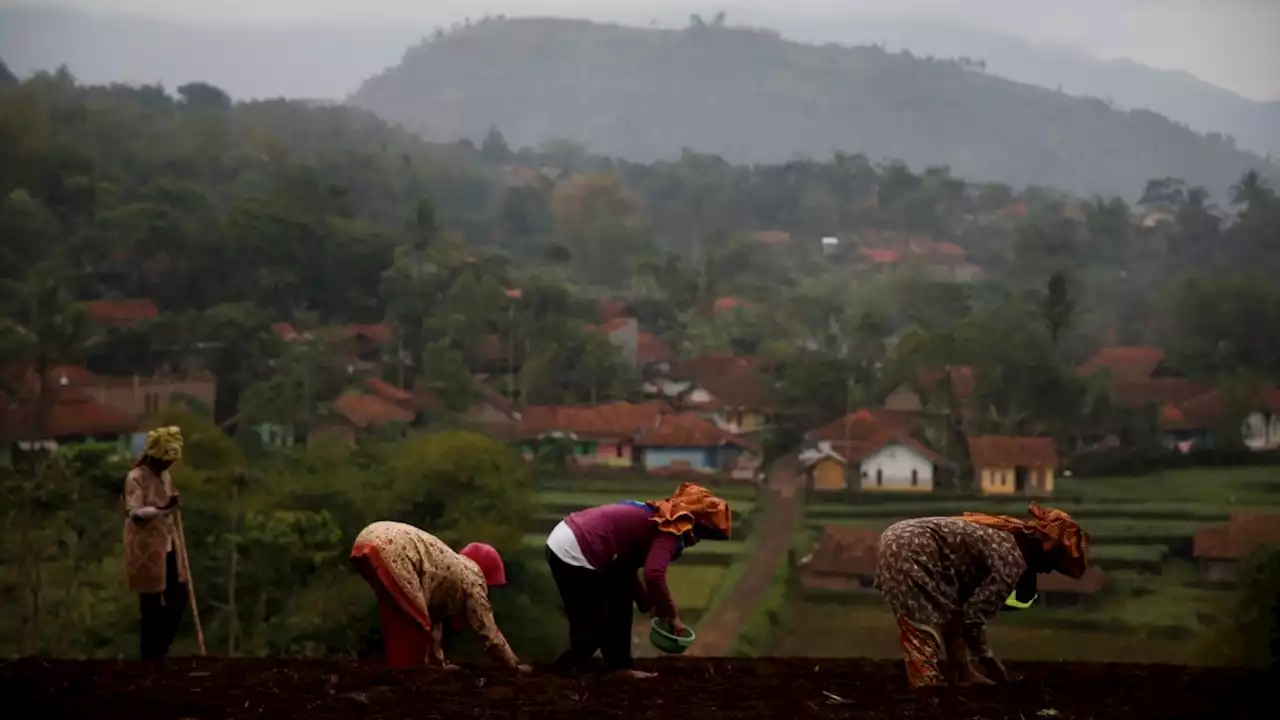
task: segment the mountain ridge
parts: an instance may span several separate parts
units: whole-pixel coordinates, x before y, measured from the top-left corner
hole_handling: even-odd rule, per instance
[[[965,68],[952,61],[928,60],[871,46],[816,45],[786,40],[777,31],[728,26],[696,26],[681,30],[646,28],[587,20],[543,17],[486,21],[427,40],[406,52],[402,63],[368,79],[347,101],[436,139],[478,136],[494,125],[515,145],[534,145],[559,138],[579,142],[596,152],[641,161],[670,157],[684,148],[720,155],[733,162],[784,162],[796,156],[825,157],[836,151],[859,152],[876,159],[900,159],[915,167],[945,164],[966,177],[1015,185],[1048,185],[1075,193],[1136,196],[1150,177],[1175,176],[1205,186],[1219,198],[1249,168],[1274,178],[1276,166],[1231,146],[1225,138],[1206,138],[1149,110],[1118,111],[1097,99],[1079,98]]]

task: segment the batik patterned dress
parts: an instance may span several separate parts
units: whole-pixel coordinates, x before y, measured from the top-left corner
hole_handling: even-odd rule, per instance
[[[182,555],[185,551],[177,534],[173,516],[162,515],[145,520],[133,519],[132,512],[144,507],[164,507],[174,493],[170,474],[166,471],[158,476],[147,466],[139,466],[132,469],[126,477],[124,492],[125,518],[123,532],[124,558],[127,584],[131,591],[142,593],[160,593],[166,589],[166,555],[171,549],[179,553],[177,582],[186,582],[186,570]]]
[[[899,623],[909,676],[913,685],[939,684],[943,681],[939,664],[946,637],[959,632],[969,652],[980,658],[993,656],[986,639],[986,621],[998,612],[1028,566],[1012,534],[956,518],[935,517],[907,520],[891,525],[879,540],[876,586],[889,603]]]
[[[438,640],[443,628],[439,621],[450,618],[463,618],[483,639],[489,653],[511,667],[518,666],[518,660],[495,622],[484,576],[478,565],[457,553],[436,537],[414,526],[392,522],[378,522],[365,527],[354,543],[353,556],[373,550],[380,559],[379,563],[391,575],[383,582],[400,603],[405,611],[437,639],[432,645],[435,664],[443,664],[442,648]]]

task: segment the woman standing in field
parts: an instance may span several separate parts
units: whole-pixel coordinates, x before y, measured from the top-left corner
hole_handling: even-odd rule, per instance
[[[457,669],[445,661],[442,648],[443,621],[453,619],[456,627],[466,622],[483,638],[488,652],[506,667],[525,674],[531,669],[520,663],[494,621],[487,587],[505,585],[505,568],[499,553],[488,544],[472,543],[456,553],[436,537],[416,527],[396,522],[376,522],[363,529],[356,539],[350,557],[350,562],[377,594],[386,661],[390,667],[403,668],[423,665],[445,669]]]
[[[728,539],[731,532],[731,512],[728,503],[701,486],[684,482],[670,498],[649,502],[629,501],[573,512],[555,527],[548,538],[546,556],[569,622],[570,646],[555,663],[560,670],[580,669],[600,649],[607,668],[630,677],[647,678],[654,675],[634,669],[631,648],[632,602],[642,611],[667,620],[678,635],[686,632],[666,582],[667,567],[687,548],[704,539]],[[636,574],[643,567],[643,583]]]
[[[1088,536],[1066,512],[1043,508],[1032,502],[1029,506],[1030,520],[968,512],[961,518],[940,517],[906,520],[890,526],[879,539],[876,585],[892,607],[898,622],[910,684],[916,687],[945,684],[986,684],[1009,681],[1003,665],[993,656],[986,639],[986,622],[1008,603],[1026,608],[1033,593],[1036,574],[1057,571],[1078,580],[1087,568]],[[969,662],[971,652],[984,670],[978,673]],[[948,659],[945,676],[940,662],[944,648]],[[1016,595],[1029,598],[1019,604]]]
[[[182,457],[183,441],[180,428],[171,426],[152,430],[147,436],[143,453],[126,477],[124,495],[126,517],[123,536],[127,586],[140,596],[141,627],[140,638],[141,654],[144,659],[162,658],[166,655],[176,635],[187,600],[185,548],[176,530],[172,515],[179,508],[179,494],[173,486],[168,469]]]

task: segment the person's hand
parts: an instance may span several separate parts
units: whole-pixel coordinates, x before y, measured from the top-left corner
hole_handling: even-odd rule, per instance
[[[687,629],[679,617],[675,616],[670,619],[670,624],[673,634],[679,637],[684,637],[687,633]]]
[[[520,664],[515,667],[516,672],[521,675],[529,675],[533,673],[533,669],[530,665],[524,664]]]
[[[1004,666],[995,657],[987,657],[980,660],[981,667],[986,677],[997,683],[1006,684],[1010,682],[1010,678]]]

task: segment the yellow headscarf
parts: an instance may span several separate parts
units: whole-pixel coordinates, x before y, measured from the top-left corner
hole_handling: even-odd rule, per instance
[[[143,458],[150,457],[162,461],[175,462],[181,459],[183,452],[183,440],[180,428],[176,426],[169,426],[151,430],[147,435],[143,454]]]

